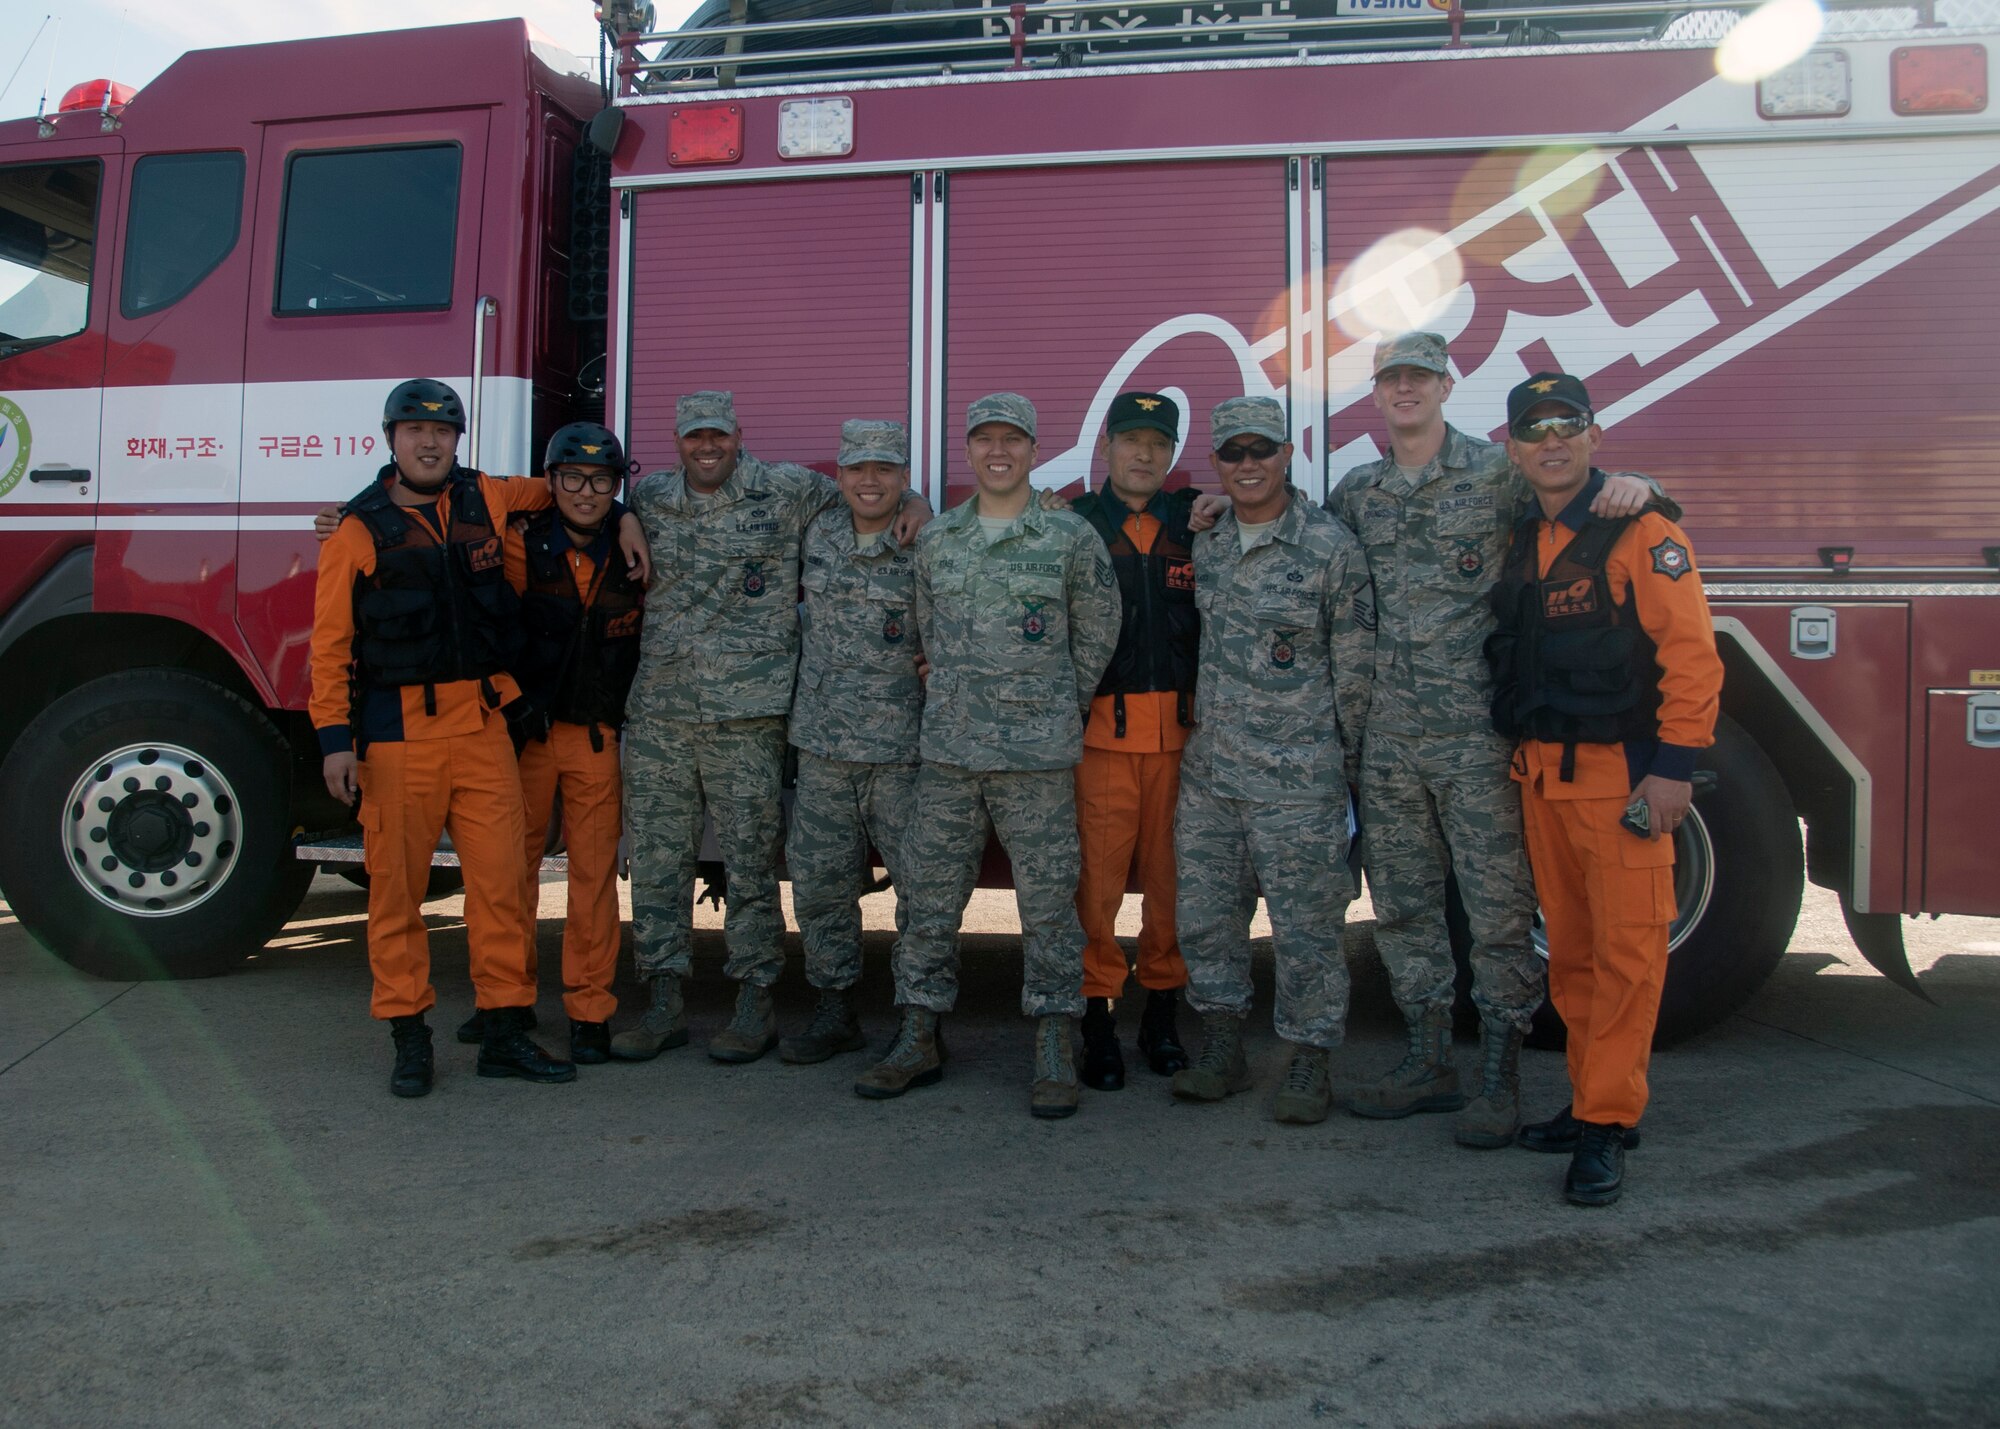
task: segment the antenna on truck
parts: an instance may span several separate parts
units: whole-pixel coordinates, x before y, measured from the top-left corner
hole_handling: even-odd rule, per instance
[[[0,100],[4,100],[6,94],[24,66],[27,58],[47,27],[52,16],[46,13],[42,22],[27,46],[22,50],[21,55],[9,77],[6,85],[0,87]]]
[[[51,43],[49,61],[36,113],[39,137],[51,137],[55,132],[55,125],[46,115],[46,102],[49,85],[52,79],[59,43],[62,17],[55,17],[56,31]],[[49,17],[45,16],[45,25]]]

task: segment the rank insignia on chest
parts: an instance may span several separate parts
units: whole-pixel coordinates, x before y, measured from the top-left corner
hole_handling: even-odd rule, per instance
[[[1289,669],[1294,667],[1296,658],[1294,641],[1299,631],[1294,630],[1277,630],[1274,634],[1270,652],[1270,659],[1273,666],[1280,669]]]
[[[886,612],[882,632],[883,639],[889,644],[899,644],[904,637],[903,611],[899,609],[892,609]]]
[[[1484,569],[1485,559],[1478,541],[1462,540],[1457,543],[1457,551],[1454,561],[1455,568],[1461,577],[1469,580],[1478,577]]]
[[[1042,640],[1047,632],[1047,619],[1041,612],[1047,601],[1039,600],[1023,600],[1024,612],[1020,627],[1024,640],[1035,642]]]
[[[743,567],[742,591],[747,597],[756,598],[763,594],[767,585],[763,571],[764,562],[746,562]]]
[[[1663,574],[1676,581],[1693,569],[1688,550],[1670,537],[1648,549],[1653,561],[1653,572]]]

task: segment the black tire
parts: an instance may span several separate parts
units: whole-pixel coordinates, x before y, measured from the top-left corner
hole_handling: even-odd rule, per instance
[[[271,720],[248,702],[204,678],[173,670],[137,670],[98,678],[62,695],[27,726],[0,767],[0,798],[8,811],[9,835],[0,842],[0,888],[23,925],[45,947],[84,972],[117,980],[201,977],[223,973],[263,945],[297,909],[313,876],[314,866],[294,857],[289,834],[290,750]]]
[[[1804,883],[1803,851],[1797,815],[1787,789],[1772,762],[1741,727],[1724,716],[1717,723],[1716,742],[1697,763],[1717,776],[1714,789],[1697,797],[1690,817],[1676,833],[1676,887],[1678,913],[1670,933],[1670,957],[1653,1046],[1663,1048],[1713,1026],[1741,1006],[1774,970],[1787,949],[1796,924]],[[1460,967],[1461,1009],[1469,1007],[1466,927],[1455,887],[1448,890],[1448,921]],[[1529,1044],[1553,1049],[1566,1045],[1566,1031],[1553,1006],[1545,1001],[1537,1013]],[[1538,919],[1536,945],[1545,948]]]
[[[433,865],[429,873],[424,898],[428,900],[453,895],[462,890],[464,883],[462,869],[455,866]],[[365,865],[358,863],[345,862],[335,865],[322,866],[359,888],[367,889],[370,881]]]

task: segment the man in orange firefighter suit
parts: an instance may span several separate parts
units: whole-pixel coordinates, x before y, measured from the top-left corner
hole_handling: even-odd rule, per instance
[[[435,1003],[421,901],[438,835],[449,828],[465,875],[468,943],[478,1006],[485,1012],[478,1074],[553,1083],[574,1079],[574,1065],[551,1058],[525,1034],[536,989],[525,965],[522,794],[507,720],[529,709],[507,669],[518,650],[519,601],[503,576],[503,530],[508,514],[550,504],[546,484],[499,480],[459,467],[455,451],[467,421],[458,395],[442,383],[417,378],[391,390],[382,420],[392,459],[353,501],[319,555],[311,654],[310,715],[318,736],[327,788],[336,799],[359,802],[369,886],[369,939],[373,1015],[391,1023],[395,1054],[390,1089],[397,1096],[423,1096],[433,1085],[431,1035],[423,1014]]]
[[[619,441],[601,425],[579,421],[557,430],[546,447],[544,467],[554,506],[510,521],[505,544],[507,583],[521,594],[524,643],[512,669],[532,707],[518,761],[525,809],[524,888],[528,981],[537,980],[536,925],[542,851],[559,788],[568,867],[567,904],[562,943],[562,972],[573,1062],[598,1065],[610,1059],[608,1022],[617,1005],[611,989],[621,939],[616,867],[622,815],[619,735],[638,656],[644,585],[632,576],[615,548],[615,533],[625,510],[615,497],[629,469]]]
[[[1521,1128],[1519,1142],[1534,1150],[1572,1153],[1563,1189],[1573,1203],[1595,1207],[1616,1201],[1647,1094],[1646,1069],[1667,963],[1669,925],[1675,913],[1674,833],[1689,811],[1697,752],[1713,743],[1722,675],[1703,589],[1685,534],[1654,507],[1616,521],[1594,518],[1588,508],[1606,478],[1591,462],[1602,436],[1583,382],[1565,373],[1538,373],[1508,395],[1508,451],[1538,502],[1517,527],[1493,599],[1498,625],[1486,649],[1495,676],[1494,721],[1499,733],[1519,739],[1512,770],[1520,788],[1528,852],[1547,929],[1550,993],[1567,1026],[1571,1104],[1553,1119]]]
[[[1071,509],[1087,520],[1109,549],[1120,586],[1123,612],[1118,644],[1092,702],[1075,777],[1081,863],[1076,902],[1085,937],[1085,998],[1079,1072],[1083,1084],[1102,1091],[1122,1088],[1126,1074],[1113,1010],[1131,972],[1115,924],[1135,861],[1142,895],[1136,974],[1146,996],[1137,1042],[1153,1073],[1166,1077],[1190,1065],[1177,1030],[1177,1006],[1188,977],[1175,928],[1176,879],[1173,842],[1181,753],[1191,726],[1199,632],[1188,520],[1197,491],[1163,492],[1179,437],[1179,405],[1161,393],[1126,392],[1113,399],[1098,449],[1107,469],[1105,487],[1082,496]]]

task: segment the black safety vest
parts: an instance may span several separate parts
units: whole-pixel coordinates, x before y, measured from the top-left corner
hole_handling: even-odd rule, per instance
[[[455,467],[439,499],[448,516],[447,535],[441,543],[431,526],[395,505],[381,477],[348,503],[348,513],[361,521],[375,542],[374,572],[357,579],[354,596],[356,624],[355,651],[360,683],[379,686],[434,686],[465,680],[485,680],[511,667],[520,644],[519,600],[505,579],[501,532],[493,525],[475,472]]]
[[[572,543],[554,508],[521,518],[526,554],[526,585],[521,599],[526,640],[514,671],[529,699],[559,721],[618,729],[624,723],[627,697],[637,668],[644,587],[627,573],[614,548],[599,562],[588,602],[579,594],[570,566]]]
[[[1613,547],[1634,518],[1603,520],[1592,517],[1542,576],[1538,571],[1539,520],[1532,515],[1517,525],[1500,578],[1490,597],[1499,625],[1484,647],[1495,681],[1492,709],[1494,728],[1505,736],[1563,743],[1562,778],[1570,778],[1577,743],[1614,744],[1657,737],[1660,696],[1656,646],[1641,626],[1629,590],[1623,606],[1615,602],[1605,568]]]
[[[1117,736],[1125,735],[1124,693],[1176,691],[1180,725],[1191,726],[1200,636],[1188,518],[1196,493],[1188,488],[1175,493],[1155,492],[1144,511],[1162,524],[1150,552],[1139,552],[1123,529],[1131,509],[1107,491],[1084,494],[1072,508],[1092,525],[1108,547],[1121,590],[1122,618],[1118,643],[1096,693],[1113,697]]]

